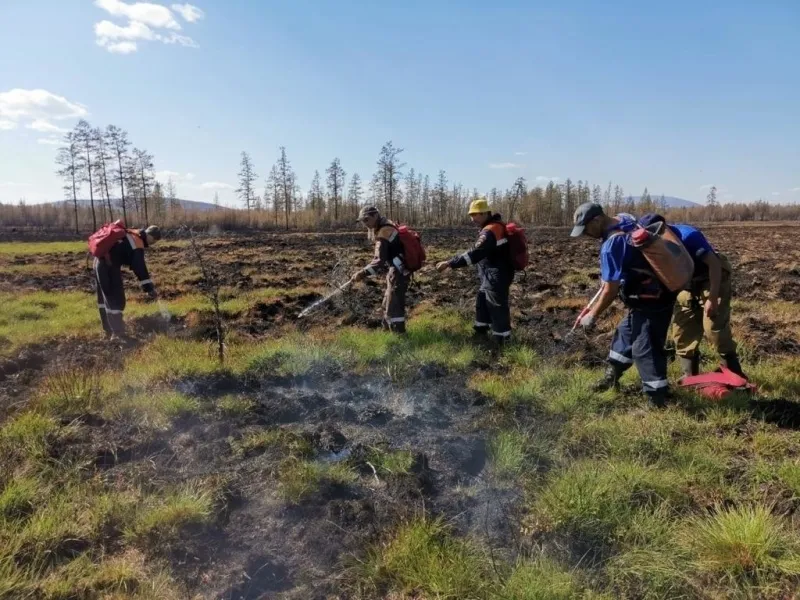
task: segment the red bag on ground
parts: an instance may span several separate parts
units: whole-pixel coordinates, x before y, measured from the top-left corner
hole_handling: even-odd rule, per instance
[[[397,228],[403,248],[403,262],[406,269],[410,272],[418,271],[423,265],[426,259],[426,254],[424,248],[421,243],[421,239],[418,233],[404,225],[397,226]]]
[[[680,379],[678,383],[680,387],[692,388],[699,394],[711,400],[716,401],[722,400],[734,391],[741,391],[752,392],[756,390],[756,386],[752,384],[746,379],[734,373],[722,365],[719,370],[714,372],[693,376],[687,376]]]
[[[114,222],[105,224],[88,238],[89,253],[96,258],[103,258],[107,256],[114,245],[119,241],[125,238],[128,232],[124,222],[121,219]]]
[[[523,271],[527,266],[529,262],[528,244],[524,229],[515,223],[511,222],[506,225],[506,233],[508,240],[510,254],[515,271]]]

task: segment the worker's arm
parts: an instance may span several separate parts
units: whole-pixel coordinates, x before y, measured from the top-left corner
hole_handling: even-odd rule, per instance
[[[145,292],[152,297],[156,296],[155,287],[150,277],[145,261],[144,250],[140,248],[133,250],[133,255],[131,259],[131,269],[137,278],[144,292]]]
[[[597,302],[592,308],[589,313],[595,321],[607,310],[619,293],[620,285],[619,280],[614,282],[603,282],[602,290]]]
[[[713,318],[716,314],[718,309],[719,297],[722,275],[722,265],[718,256],[712,252],[708,252],[702,256],[703,262],[707,265],[709,273],[709,298],[706,302],[704,309],[707,316]]]
[[[359,281],[369,276],[375,276],[383,273],[388,269],[390,262],[390,242],[387,236],[396,233],[393,229],[391,233],[385,232],[381,229],[376,235],[373,258],[371,262],[363,269],[356,272],[352,279]]]
[[[497,246],[497,241],[493,232],[488,229],[482,230],[474,247],[470,250],[462,254],[451,259],[448,264],[450,268],[460,268],[476,264],[487,257]]]

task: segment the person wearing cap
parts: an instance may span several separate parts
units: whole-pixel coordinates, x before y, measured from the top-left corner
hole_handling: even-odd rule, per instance
[[[98,307],[103,328],[107,336],[113,341],[128,341],[126,334],[123,315],[126,304],[125,290],[121,270],[123,266],[129,267],[139,281],[141,288],[153,301],[157,296],[155,287],[149,275],[145,260],[144,251],[162,238],[160,230],[157,226],[150,226],[143,230],[129,229],[126,237],[120,240],[111,248],[108,257],[101,259],[95,257],[93,266],[96,283]]]
[[[680,239],[693,258],[695,267],[690,289],[679,292],[673,315],[673,338],[683,374],[687,376],[699,374],[700,356],[699,346],[704,334],[708,342],[720,355],[723,365],[738,375],[745,377],[738,358],[737,345],[733,338],[730,320],[732,287],[731,280],[732,267],[730,261],[713,247],[699,229],[685,224],[669,224],[670,228]],[[641,218],[640,223],[645,227],[658,222],[667,223],[662,215],[650,213]]]
[[[645,393],[653,406],[664,406],[668,392],[666,342],[676,294],[668,290],[653,273],[644,255],[630,242],[628,234],[638,226],[632,215],[622,214],[613,217],[606,215],[599,204],[585,203],[575,211],[572,238],[584,235],[603,241],[600,252],[602,289],[597,303],[579,317],[578,324],[588,331],[618,295],[628,310],[615,331],[607,361],[608,365],[604,377],[593,389],[600,391],[616,388],[623,373],[633,365],[637,367]]]
[[[476,317],[473,328],[477,337],[485,338],[491,331],[491,340],[496,344],[500,345],[508,341],[511,335],[511,324],[509,300],[509,290],[514,277],[514,267],[507,242],[506,227],[499,214],[493,213],[486,199],[477,199],[471,203],[468,213],[472,222],[480,228],[477,241],[473,248],[449,260],[438,263],[436,268],[439,272],[476,265],[480,285],[476,301]]]
[[[381,215],[377,208],[369,206],[361,209],[357,221],[367,227],[369,239],[374,242],[374,253],[372,261],[364,268],[356,272],[352,279],[357,281],[386,272],[386,289],[382,305],[383,311],[383,328],[399,334],[406,334],[406,296],[411,275],[405,267],[403,261],[403,247],[396,225]]]

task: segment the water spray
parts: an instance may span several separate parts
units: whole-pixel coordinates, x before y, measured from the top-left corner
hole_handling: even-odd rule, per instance
[[[331,293],[324,297],[318,300],[302,311],[300,313],[297,318],[299,319],[304,317],[344,292],[354,283],[354,280],[351,278]]]

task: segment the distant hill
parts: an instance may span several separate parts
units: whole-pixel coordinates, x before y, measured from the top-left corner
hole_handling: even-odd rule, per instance
[[[668,196],[665,196],[665,201],[670,208],[689,208],[702,206],[700,204],[680,198]],[[651,194],[651,199],[655,202],[660,201],[661,196]],[[642,196],[633,196],[636,203],[640,202]],[[628,196],[624,199],[627,200]]]
[[[179,199],[178,202],[184,210],[198,212],[207,212],[221,209],[227,207],[218,207],[213,204],[205,202]],[[49,204],[59,206],[65,204],[72,206],[73,200],[64,200],[50,203]],[[90,206],[90,199],[78,199],[79,206],[84,207]],[[112,199],[112,205],[114,208],[121,209],[121,204],[119,199]],[[100,207],[101,199],[95,199],[95,206]],[[130,206],[130,202],[125,203]]]

